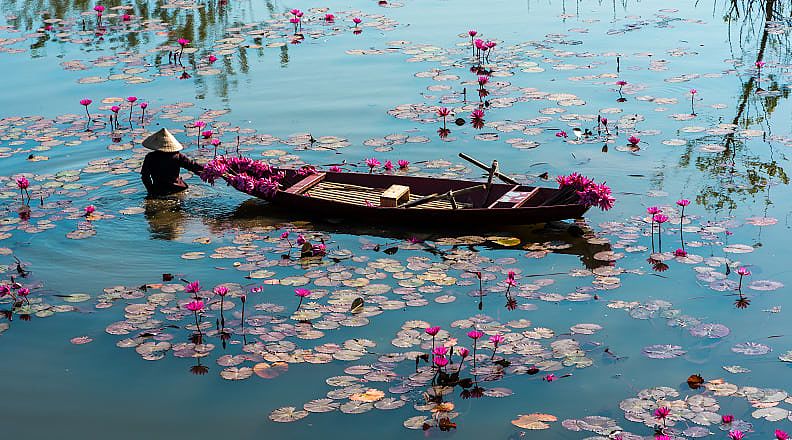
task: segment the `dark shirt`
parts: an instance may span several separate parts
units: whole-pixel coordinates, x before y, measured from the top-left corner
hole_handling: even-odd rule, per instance
[[[182,153],[176,152],[166,152],[154,151],[147,154],[143,162],[141,170],[141,177],[144,184],[150,195],[166,195],[176,193],[187,189],[187,185],[180,176],[180,168],[184,168],[193,173],[198,173],[203,170],[203,166],[190,159]]]

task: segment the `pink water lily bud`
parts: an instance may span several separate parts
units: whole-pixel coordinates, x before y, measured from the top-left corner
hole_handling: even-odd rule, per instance
[[[476,340],[482,337],[484,333],[478,330],[472,330],[467,334],[469,338]]]
[[[29,181],[26,177],[22,176],[16,178],[16,181],[18,188],[23,189],[27,189],[29,186]]]

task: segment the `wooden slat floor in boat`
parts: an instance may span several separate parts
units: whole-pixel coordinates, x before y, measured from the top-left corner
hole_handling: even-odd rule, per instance
[[[359,205],[364,205],[367,201],[375,206],[379,206],[379,196],[386,188],[379,189],[364,187],[355,185],[324,181],[318,184],[308,191],[311,197],[327,200],[331,200]],[[447,200],[438,200],[421,205],[415,208],[422,209],[452,209],[451,203]],[[421,199],[422,195],[410,194],[410,201]],[[471,207],[470,205],[458,202],[458,207],[463,208]]]

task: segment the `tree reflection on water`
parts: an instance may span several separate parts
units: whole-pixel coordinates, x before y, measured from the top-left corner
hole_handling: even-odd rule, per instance
[[[747,80],[741,76],[741,90],[736,103],[734,117],[728,123],[735,128],[730,133],[720,136],[705,136],[688,143],[685,153],[680,157],[679,167],[687,167],[692,162],[699,171],[710,174],[715,178],[704,186],[697,197],[697,203],[711,209],[736,209],[742,199],[765,191],[767,205],[771,204],[770,189],[773,184],[789,184],[789,177],[776,158],[772,142],[767,139],[772,135],[771,116],[778,107],[781,99],[789,98],[790,90],[788,84],[779,84],[779,78],[768,69],[762,70],[762,76],[768,76],[763,90],[754,68],[758,62],[770,59],[782,64],[790,59],[788,34],[772,32],[772,24],[784,19],[789,13],[789,3],[775,0],[729,0],[726,5],[725,21],[729,26],[729,40],[736,59],[741,60],[736,67],[747,70]],[[739,130],[760,126],[764,131],[762,139],[768,145],[769,157],[765,157],[749,149],[745,138],[738,135]],[[719,153],[707,153],[693,157],[694,148],[703,144],[720,144],[725,149]]]

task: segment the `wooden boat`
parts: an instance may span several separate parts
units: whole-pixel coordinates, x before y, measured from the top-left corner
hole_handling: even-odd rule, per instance
[[[497,226],[541,223],[582,217],[589,207],[578,203],[576,194],[557,189],[522,185],[497,172],[497,161],[491,168],[479,163],[476,164],[490,170],[489,182],[406,176],[397,174],[371,174],[344,172],[322,172],[301,176],[294,170],[285,170],[285,188],[279,189],[269,202],[304,214],[324,218],[340,218],[348,221],[381,224],[397,224],[413,227],[428,226],[443,227],[478,226],[484,228]],[[493,176],[512,183],[492,183]]]

